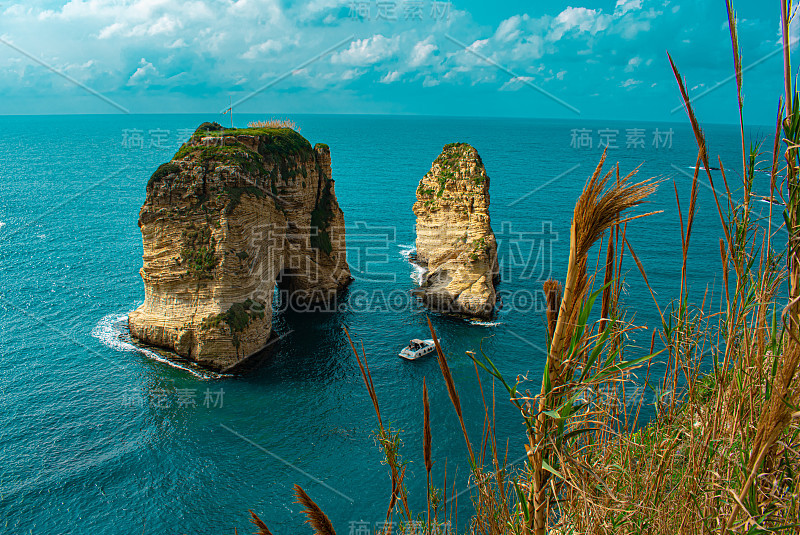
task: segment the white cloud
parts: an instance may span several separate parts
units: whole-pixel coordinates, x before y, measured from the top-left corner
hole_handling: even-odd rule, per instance
[[[600,10],[590,9],[582,7],[572,7],[570,6],[560,13],[553,22],[548,38],[557,42],[566,33],[576,29],[578,33],[588,32],[593,35],[607,29],[612,20],[612,16],[604,13]]]
[[[484,39],[480,40],[475,40],[472,44],[467,47],[470,50],[474,51],[479,52],[488,45],[489,41],[489,39]]]
[[[624,70],[626,72],[633,72],[642,62],[642,58],[638,56],[635,56],[629,60]]]
[[[283,43],[273,39],[268,39],[268,40],[256,45],[252,45],[246,52],[241,55],[242,58],[247,59],[255,59],[262,55],[273,52],[277,52],[283,50]]]
[[[124,27],[123,23],[115,22],[110,25],[105,27],[99,32],[98,37],[100,39],[106,39],[113,36],[121,31]]]
[[[148,62],[145,58],[141,58],[139,65],[140,65],[130,77],[127,84],[131,86],[140,85],[148,85],[151,81],[151,79],[159,75],[158,71],[152,63]]]
[[[182,22],[176,17],[168,15],[163,15],[154,22],[149,21],[135,26],[125,33],[126,37],[156,36],[156,35],[173,33],[182,27]]]
[[[356,69],[349,69],[342,72],[340,78],[341,80],[348,81],[356,79],[363,75],[363,71]]]
[[[509,80],[502,85],[499,90],[502,91],[516,91],[520,89],[526,85],[532,82],[534,78],[529,76],[517,76],[519,77],[514,77]]]
[[[510,12],[494,28],[479,24],[468,11],[451,9],[449,19],[436,20],[429,16],[412,24],[403,20],[401,8],[398,21],[364,20],[357,24],[348,16],[349,0],[310,0],[301,4],[279,0],[13,0],[1,9],[6,38],[61,69],[74,69],[76,78],[111,95],[124,85],[155,85],[191,95],[199,84],[230,89],[238,84],[242,91],[250,91],[298,65],[307,66],[281,82],[281,88],[323,89],[340,87],[353,80],[352,89],[363,90],[368,82],[403,83],[403,87],[465,86],[482,84],[508,91],[520,90],[535,77],[536,83],[557,94],[584,79],[596,80],[597,89],[648,87],[663,70],[654,68],[663,58],[663,36],[668,34],[671,43],[686,50],[689,39],[694,47],[711,38],[694,28],[703,20],[695,15],[711,11],[685,2],[677,16],[675,0],[615,0],[600,8],[578,0],[563,10],[541,3],[527,4],[531,14]],[[13,80],[0,89],[20,87],[20,78],[33,87],[38,77],[51,76],[23,58],[0,54],[0,81]],[[357,30],[362,34],[320,61],[307,61]],[[493,65],[470,52],[476,52],[523,76],[511,80]],[[467,51],[445,40],[445,33],[469,44]],[[793,21],[793,35],[799,35],[800,22]],[[774,37],[774,23],[764,42]],[[94,62],[84,67],[89,56]]]
[[[396,48],[396,44],[393,39],[389,39],[380,34],[364,39],[359,39],[352,41],[347,49],[332,56],[330,63],[359,66],[366,66],[375,64],[392,56],[395,52]]]
[[[530,17],[526,14],[522,15],[515,15],[501,22],[496,31],[494,37],[495,40],[499,42],[507,42],[518,38],[521,32],[520,26],[523,21],[528,21]]]
[[[623,15],[631,11],[637,10],[641,9],[642,5],[642,0],[617,0],[615,8],[615,14]]]
[[[416,43],[411,52],[409,62],[409,66],[413,68],[418,67],[428,62],[428,61],[439,48],[431,42],[432,38],[430,36],[428,39]]]
[[[381,78],[380,82],[385,84],[389,84],[398,81],[401,77],[401,73],[398,71],[391,71]]]
[[[537,35],[530,35],[515,44],[511,52],[512,59],[519,61],[523,60],[540,59],[544,54],[544,39]]]

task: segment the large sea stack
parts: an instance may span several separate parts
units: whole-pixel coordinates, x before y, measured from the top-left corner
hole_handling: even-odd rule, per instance
[[[495,282],[498,272],[497,247],[489,216],[489,180],[480,157],[473,147],[465,143],[455,143],[446,145],[418,186],[417,197],[413,210],[416,216],[416,261],[427,268],[420,290],[423,301],[432,309],[447,313],[485,318],[492,317],[496,302]]]
[[[303,136],[289,128],[225,129],[215,123],[203,123],[168,163],[159,166],[148,182],[146,199],[138,217],[143,239],[144,304],[128,316],[131,335],[142,342],[170,350],[209,369],[228,370],[265,347],[270,341],[273,297],[276,285],[288,295],[295,306],[311,307],[329,304],[351,279],[345,255],[344,217],[335,197],[328,146],[319,143],[313,148]]]

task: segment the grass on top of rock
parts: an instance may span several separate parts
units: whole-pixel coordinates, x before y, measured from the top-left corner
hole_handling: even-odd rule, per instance
[[[289,127],[279,126],[250,126],[246,128],[225,128],[216,123],[211,124],[216,126],[205,126],[209,123],[204,123],[193,134],[192,138],[238,136],[242,135],[259,137],[263,145],[263,151],[272,152],[284,155],[291,154],[301,154],[305,156],[311,155],[313,150],[310,142],[295,130]]]
[[[462,172],[460,163],[469,161],[474,159],[480,167],[482,165],[482,161],[476,149],[467,143],[459,142],[461,143],[452,143],[445,145],[442,152],[436,159],[433,164],[439,164],[440,170],[439,182],[440,186],[438,196],[442,196],[444,189],[444,184],[447,180],[454,179],[458,177],[471,180],[476,186],[480,186],[485,181],[485,177],[478,173],[472,175],[468,175]]]
[[[194,145],[186,143],[173,156],[172,161],[183,160],[187,159],[208,165],[219,164],[236,165],[249,174],[258,174],[267,175],[263,160],[260,154],[248,149],[241,144],[217,146]]]

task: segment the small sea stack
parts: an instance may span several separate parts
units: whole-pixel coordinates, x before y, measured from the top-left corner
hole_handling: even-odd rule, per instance
[[[413,210],[416,217],[416,262],[427,269],[422,281],[419,294],[428,307],[439,312],[481,318],[492,318],[496,303],[495,283],[498,276],[497,244],[491,225],[489,213],[489,179],[477,150],[467,143],[452,143],[445,146],[419,184]]]

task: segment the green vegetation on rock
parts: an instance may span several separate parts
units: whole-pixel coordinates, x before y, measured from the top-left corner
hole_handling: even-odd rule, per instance
[[[213,271],[216,266],[217,262],[215,251],[216,240],[213,236],[209,227],[198,229],[191,223],[188,229],[184,231],[182,236],[184,244],[181,254],[181,264],[186,266],[187,274],[202,280],[209,279],[213,279]]]
[[[427,197],[432,196],[435,192],[436,191],[432,188],[426,188],[423,184],[419,184],[417,191],[417,194],[421,197]]]
[[[224,211],[226,215],[230,215],[241,201],[241,196],[244,194],[249,194],[254,196],[257,198],[264,198],[266,195],[260,188],[252,186],[247,187],[227,187],[223,188],[222,194],[229,196],[229,201],[226,205]]]
[[[204,318],[201,323],[201,330],[208,330],[217,327],[223,322],[229,327],[234,334],[233,340],[236,347],[239,348],[239,342],[238,333],[243,332],[254,318],[263,319],[265,316],[265,308],[263,304],[248,298],[248,299],[241,303],[235,303],[224,313]]]
[[[176,174],[181,171],[181,167],[178,165],[171,162],[168,162],[160,165],[150,178],[147,185],[148,188],[152,187],[155,183],[162,181],[165,177],[171,174]]]
[[[261,142],[258,152],[274,153],[282,155],[299,154],[309,157],[312,153],[312,148],[310,142],[297,132],[290,128],[253,127],[232,129],[219,127],[221,128],[216,130],[202,130],[198,128],[193,137],[215,137],[238,136],[252,136],[259,137]]]

